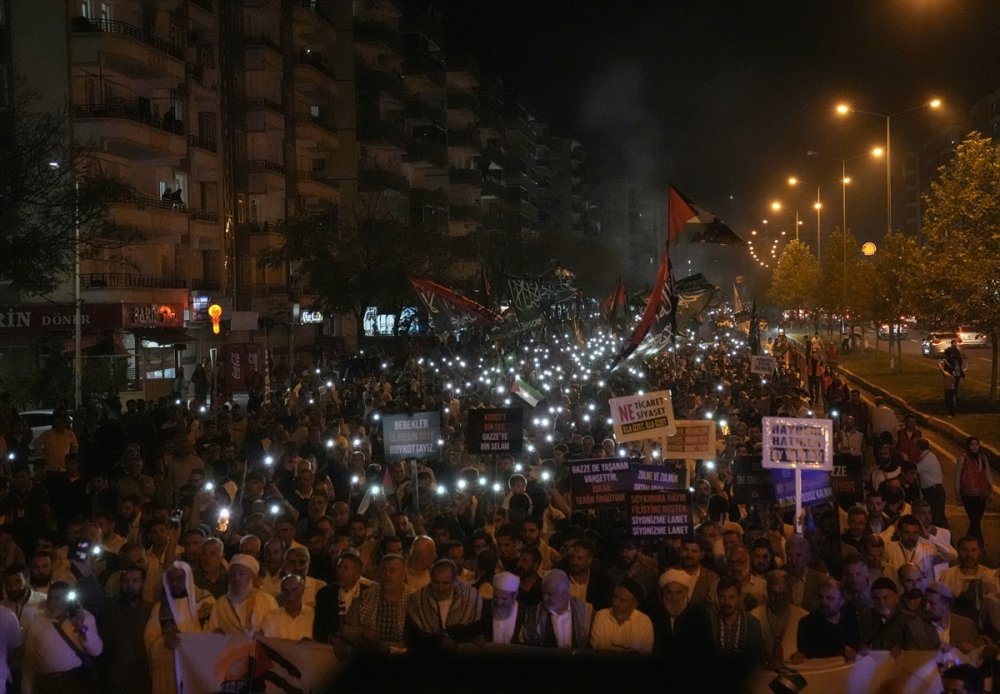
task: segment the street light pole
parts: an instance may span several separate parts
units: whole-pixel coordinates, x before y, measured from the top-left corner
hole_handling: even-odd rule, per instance
[[[821,212],[822,206],[820,194],[820,186],[817,186],[817,196],[815,205],[817,224],[817,262],[821,261]]]
[[[891,233],[892,229],[892,187],[891,148],[891,115],[885,115],[886,129],[886,150],[885,148],[886,160],[887,214],[887,233]]]
[[[75,310],[74,323],[75,328],[74,341],[74,392],[75,404],[78,409],[82,404],[82,310],[80,238],[79,203],[79,180],[74,173],[74,191],[75,195],[74,206],[74,297]]]

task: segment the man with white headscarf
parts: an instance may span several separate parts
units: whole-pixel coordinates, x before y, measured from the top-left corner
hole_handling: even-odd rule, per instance
[[[258,576],[260,569],[258,561],[247,554],[236,554],[230,561],[228,592],[215,602],[205,630],[231,635],[261,632],[264,618],[270,612],[278,608],[275,598],[254,587],[254,579]]]
[[[683,569],[672,568],[663,573],[658,580],[661,601],[651,616],[654,629],[654,653],[677,663],[683,663],[686,657],[698,657],[710,651],[714,644],[708,614],[702,606],[689,600],[695,580],[693,576]]]
[[[184,561],[174,561],[162,575],[163,595],[162,600],[154,605],[145,630],[144,639],[150,663],[150,672],[154,694],[172,694],[177,692],[173,650],[179,645],[181,634],[202,633],[202,621],[212,607],[214,599],[208,591],[196,590],[191,566]]]
[[[518,644],[525,611],[517,601],[520,579],[517,575],[509,572],[502,572],[495,575],[493,579],[493,599],[487,603],[484,607],[488,617],[486,621],[489,626],[486,635],[488,641],[499,644]]]

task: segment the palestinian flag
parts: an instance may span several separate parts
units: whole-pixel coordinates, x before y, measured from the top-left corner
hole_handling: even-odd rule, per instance
[[[705,210],[670,185],[668,192],[668,244],[708,243],[726,245],[744,245],[745,241],[741,238],[727,225],[715,215]]]
[[[543,393],[536,389],[519,377],[517,377],[509,392],[517,395],[531,407],[535,407],[544,397]]]
[[[676,305],[674,300],[672,274],[669,253],[664,253],[660,266],[657,279],[639,322],[633,331],[632,335],[612,361],[609,368],[613,370],[636,350],[650,331],[659,323],[662,330],[670,330],[670,336],[674,333]]]
[[[748,343],[752,355],[760,355],[761,349],[760,322],[757,313],[756,300],[754,298],[751,310],[750,319],[750,324],[748,334]]]

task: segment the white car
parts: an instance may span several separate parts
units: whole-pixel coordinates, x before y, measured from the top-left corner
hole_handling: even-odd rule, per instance
[[[985,346],[987,343],[987,335],[973,327],[967,326],[958,326],[957,332],[961,347],[974,347]]]

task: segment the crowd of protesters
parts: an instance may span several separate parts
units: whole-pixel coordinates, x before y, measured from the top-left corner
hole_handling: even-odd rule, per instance
[[[861,657],[869,650],[956,650],[989,675],[1000,623],[997,572],[983,565],[981,520],[992,486],[989,461],[973,439],[961,455],[956,488],[973,521],[968,536],[952,537],[944,513],[945,481],[939,462],[911,418],[901,420],[881,399],[870,407],[831,370],[810,363],[816,345],[797,345],[780,335],[769,346],[779,365],[771,378],[751,373],[747,346],[725,337],[686,345],[642,364],[605,369],[615,343],[595,329],[587,343],[556,333],[508,347],[438,348],[391,355],[375,351],[272,372],[273,393],[243,408],[232,402],[213,407],[185,392],[151,403],[114,397],[75,411],[57,407],[53,428],[34,440],[9,397],[0,395],[0,567],[4,592],[0,614],[0,690],[29,692],[176,692],[173,649],[192,632],[249,633],[330,643],[342,661],[375,653],[438,653],[490,644],[636,653],[676,667],[712,656],[778,672],[814,657]],[[716,421],[718,456],[690,464],[694,535],[678,539],[633,539],[622,511],[575,509],[568,464],[576,459],[626,456],[687,471],[684,461],[663,461],[658,440],[619,445],[612,436],[608,399],[663,387],[671,390],[676,418]],[[812,417],[833,416],[839,464],[864,469],[864,494],[853,503],[815,505],[800,519],[788,505],[736,503],[736,468],[760,453],[762,416]],[[386,414],[439,411],[442,424],[441,454],[433,460],[384,461],[380,422]],[[475,455],[465,452],[465,413],[481,406],[526,408],[524,450],[518,454]],[[533,409],[508,390],[516,375],[545,394]]]

